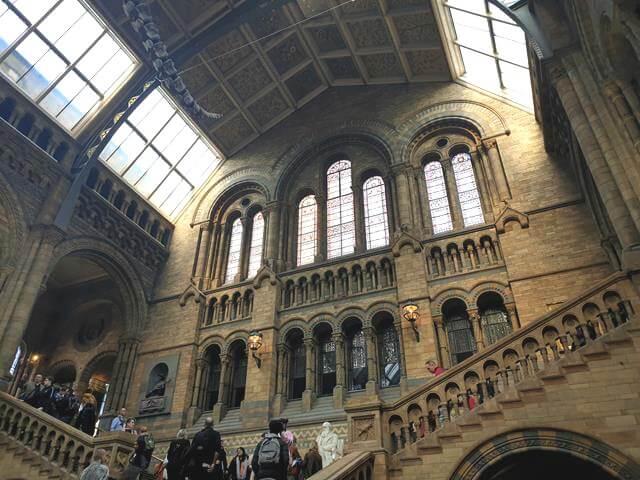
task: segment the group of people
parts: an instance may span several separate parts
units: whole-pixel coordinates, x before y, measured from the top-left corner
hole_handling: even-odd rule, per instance
[[[291,432],[286,430],[286,419],[272,420],[269,424],[269,431],[263,434],[261,439],[250,456],[243,447],[237,449],[234,456],[229,461],[220,434],[213,427],[213,420],[207,417],[203,429],[195,435],[190,443],[184,430],[180,430],[169,446],[166,457],[156,473],[157,478],[163,478],[163,469],[168,480],[258,480],[262,479],[283,480],[304,480],[322,469],[322,461],[316,442],[302,458],[296,443],[296,438]],[[143,446],[138,442],[141,452]]]
[[[91,390],[87,390],[80,398],[71,386],[54,386],[52,377],[46,377],[41,374],[36,374],[31,382],[24,379],[20,385],[19,398],[28,404],[64,422],[77,428],[87,434],[93,435],[98,414],[97,409],[97,401]]]

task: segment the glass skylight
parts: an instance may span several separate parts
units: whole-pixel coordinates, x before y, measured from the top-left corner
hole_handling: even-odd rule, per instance
[[[221,156],[187,120],[168,98],[161,88],[155,88],[135,109],[128,118],[118,129],[100,154],[100,158],[127,181],[142,195],[169,217],[175,217],[181,210],[192,194],[208,177],[221,160]]]
[[[135,65],[135,60],[120,44],[109,30],[83,2],[76,0],[0,0],[0,72],[20,87],[25,93],[69,130],[73,130],[86,116],[120,86]]]
[[[508,16],[487,0],[447,0],[445,4],[449,10],[455,31],[454,43],[459,49],[464,64],[465,72],[461,78],[484,89],[500,94],[528,107],[532,107],[532,93],[525,36],[523,30]]]

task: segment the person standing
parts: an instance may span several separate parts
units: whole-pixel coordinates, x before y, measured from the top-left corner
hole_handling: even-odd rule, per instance
[[[222,449],[220,433],[213,429],[213,421],[211,417],[205,419],[204,428],[199,432],[195,436],[188,451],[185,461],[185,475],[191,480],[205,480],[212,477],[216,463],[220,461],[220,453]]]
[[[118,416],[114,417],[110,425],[110,431],[125,431],[127,415],[127,408],[121,408]]]
[[[106,451],[103,449],[97,449],[95,453],[89,466],[83,470],[79,480],[108,480],[109,474],[109,469],[105,464]]]
[[[35,406],[35,396],[36,392],[43,388],[42,382],[44,378],[42,374],[35,374],[33,382],[26,381],[24,384],[23,391],[21,394],[20,399],[24,401],[31,406]]]
[[[304,478],[307,479],[322,469],[322,459],[318,451],[318,446],[316,441],[313,441],[310,448],[305,455],[304,460],[302,465]]]
[[[289,466],[287,472],[287,480],[300,480],[302,471],[302,464],[303,462],[297,446],[294,441],[289,447]]]
[[[283,430],[283,426],[281,421],[271,420],[269,424],[269,433],[265,434],[254,450],[252,461],[252,469],[255,476],[255,480],[267,479],[278,480],[287,480],[287,472],[289,465],[289,453],[287,443],[279,437]]]
[[[251,470],[248,457],[244,448],[237,448],[236,454],[231,461],[229,465],[229,475],[231,480],[250,480]]]
[[[433,375],[435,377],[437,377],[441,375],[445,372],[445,369],[437,364],[436,361],[432,360],[428,360],[425,364],[426,367],[429,373]]]
[[[136,446],[129,464],[123,473],[122,479],[126,480],[138,480],[141,473],[147,470],[150,464],[152,455],[155,445],[153,438],[144,425],[139,428],[140,433],[136,440]]]
[[[190,446],[185,429],[180,429],[177,434],[176,439],[172,440],[170,444],[165,462],[165,466],[168,478],[168,480],[184,480],[185,478],[183,472],[185,459]]]
[[[50,415],[55,414],[55,391],[53,387],[52,380],[50,377],[45,377],[42,386],[34,392],[35,399],[33,406],[41,410]]]
[[[136,420],[133,418],[128,418],[126,422],[124,431],[133,435],[137,435],[136,426]]]
[[[77,428],[89,435],[93,435],[95,430],[96,416],[96,407],[95,398],[91,395],[87,396],[87,394],[83,395],[81,404],[79,408],[76,425]]]

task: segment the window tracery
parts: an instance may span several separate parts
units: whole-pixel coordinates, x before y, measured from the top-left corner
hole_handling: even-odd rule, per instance
[[[366,248],[371,249],[382,247],[388,245],[389,241],[389,228],[387,218],[387,210],[385,186],[383,179],[379,176],[374,176],[365,181],[363,187],[364,209]]]
[[[235,276],[239,273],[242,242],[243,226],[240,218],[236,218],[232,225],[228,251],[227,268],[226,267],[225,283],[230,283],[234,281]]]
[[[248,278],[252,278],[256,275],[262,264],[264,232],[264,218],[262,212],[257,212],[253,217],[252,225],[251,240],[249,255]]]
[[[327,172],[327,255],[329,259],[351,254],[355,249],[355,227],[353,194],[351,188],[351,162],[347,160],[339,160],[330,166]]]
[[[297,254],[297,265],[304,265],[314,262],[317,251],[317,203],[314,195],[308,195],[301,200],[298,205]]]
[[[442,165],[439,161],[433,161],[426,164],[424,168],[432,225],[434,234],[442,233],[453,229],[453,225],[446,185]]]
[[[380,366],[381,377],[380,380],[382,388],[398,385],[400,381],[401,374],[400,353],[400,348],[398,336],[394,325],[387,325],[378,335]]]
[[[472,164],[471,157],[468,153],[460,153],[453,156],[451,160],[457,189],[459,202],[462,213],[463,223],[465,227],[484,223],[480,197],[476,182]]]

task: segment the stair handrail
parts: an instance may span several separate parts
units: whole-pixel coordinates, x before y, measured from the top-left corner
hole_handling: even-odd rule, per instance
[[[442,384],[446,384],[451,381],[453,377],[470,368],[473,364],[480,363],[486,358],[507,347],[516,340],[523,338],[535,330],[539,329],[552,320],[565,313],[599,292],[616,283],[629,279],[629,275],[624,272],[617,272],[595,284],[590,288],[579,295],[565,302],[560,306],[545,314],[540,318],[518,329],[465,360],[448,369],[442,374],[417,387],[410,392],[391,402],[383,402],[381,408],[385,411],[394,410],[410,403],[422,395]]]
[[[369,451],[354,451],[338,459],[331,464],[310,477],[314,480],[357,480],[360,478],[372,478],[374,463],[374,454]],[[370,475],[366,475],[367,468],[370,468]],[[359,476],[360,472],[365,473],[362,477]]]

